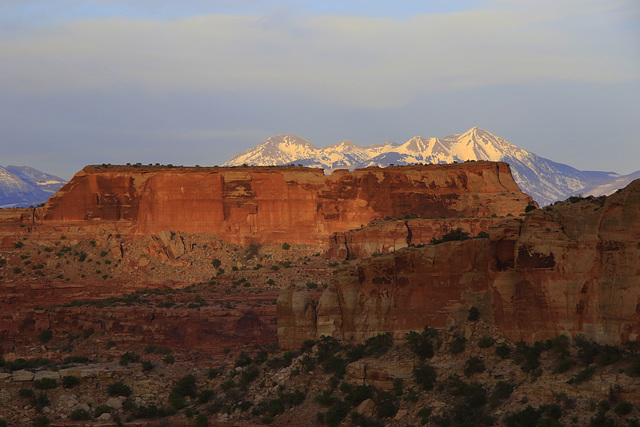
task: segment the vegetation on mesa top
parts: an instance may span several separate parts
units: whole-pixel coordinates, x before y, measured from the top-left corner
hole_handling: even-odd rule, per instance
[[[322,171],[323,168],[307,166],[300,164],[267,165],[269,166],[244,164],[237,166],[218,166],[220,165],[206,166],[197,165],[191,166],[155,163],[144,164],[140,162],[134,163],[129,162],[124,165],[115,165],[107,163],[85,166],[84,170],[143,170],[154,169],[152,170],[165,169],[198,170],[221,169],[256,168],[285,169],[296,168],[317,171]],[[376,166],[370,166],[366,168],[355,170],[381,169],[388,168],[404,168],[427,167],[440,167],[457,166],[469,163],[504,163],[502,162],[497,162],[469,160],[464,162],[455,162],[443,164],[420,163],[400,164],[390,164],[383,168]],[[347,171],[347,169],[337,169],[333,171]]]

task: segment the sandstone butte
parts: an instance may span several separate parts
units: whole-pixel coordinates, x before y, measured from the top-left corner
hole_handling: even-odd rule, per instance
[[[624,189],[606,198],[568,201],[530,212],[523,218],[507,219],[489,228],[489,238],[444,243],[417,248],[409,248],[362,261],[355,267],[346,267],[336,272],[317,304],[305,288],[295,286],[282,290],[278,299],[278,331],[281,348],[298,348],[303,341],[326,335],[345,341],[359,341],[390,330],[397,338],[412,330],[421,330],[426,325],[440,329],[462,323],[472,307],[477,307],[484,319],[493,322],[508,338],[531,342],[563,334],[571,336],[581,334],[600,343],[615,344],[638,339],[640,334],[640,180],[636,180]]]
[[[324,248],[332,234],[358,228],[373,220],[414,214],[423,217],[487,217],[521,213],[534,201],[517,187],[506,163],[470,162],[463,164],[369,168],[354,171],[338,170],[326,176],[321,169],[294,167],[216,167],[88,166],[79,172],[42,207],[31,210],[15,210],[4,212],[0,227],[0,244],[9,248],[26,232],[43,237],[48,233],[62,233],[74,239],[89,238],[100,231],[132,236],[148,235],[167,230],[188,233],[212,233],[222,240],[246,246],[252,243],[265,244],[308,244]]]

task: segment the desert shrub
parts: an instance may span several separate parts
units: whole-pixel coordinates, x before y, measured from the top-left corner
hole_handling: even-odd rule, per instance
[[[113,409],[111,406],[105,405],[99,405],[94,411],[94,416],[97,417],[105,413],[110,413],[114,410]]]
[[[598,411],[595,417],[591,417],[589,425],[591,427],[616,427],[617,425],[614,419],[606,415],[606,413],[602,411]]]
[[[572,384],[576,385],[584,382],[589,380],[594,375],[596,368],[592,366],[590,366],[579,372],[573,377],[569,380],[567,382],[568,384]]]
[[[506,359],[510,356],[511,352],[511,348],[506,344],[502,344],[498,346],[497,346],[495,350],[497,355],[502,359]]]
[[[0,427],[7,427],[7,425],[6,421],[4,421],[1,417],[0,420]]]
[[[90,420],[91,418],[91,414],[87,410],[79,408],[80,409],[76,409],[71,413],[70,418],[75,421],[84,420]]]
[[[356,412],[352,412],[351,415],[352,425],[356,426],[365,427],[384,427],[384,423],[376,419],[360,414]]]
[[[459,377],[454,375],[448,378],[445,384],[446,388],[452,396],[456,397],[455,403],[452,409],[446,413],[448,419],[450,419],[453,425],[466,426],[484,426],[493,425],[494,421],[487,413],[485,405],[488,399],[486,391],[481,384],[464,382]]]
[[[346,350],[346,355],[349,363],[356,361],[364,357],[365,355],[365,345],[363,344],[358,344],[352,347],[351,347]]]
[[[539,357],[544,347],[542,343],[538,341],[531,346],[520,340],[516,345],[515,353],[513,359],[515,363],[520,365],[523,372],[529,373],[537,369],[540,365]]]
[[[366,385],[359,385],[355,387],[350,387],[345,398],[345,401],[353,406],[357,406],[358,405],[365,400],[373,397],[373,387]]]
[[[466,240],[470,238],[469,233],[465,232],[459,227],[449,232],[438,239],[434,238],[431,239],[430,244],[435,245],[446,242]]]
[[[41,330],[38,336],[40,342],[44,344],[48,342],[52,339],[53,333],[52,335],[52,331],[48,330]]]
[[[252,360],[247,353],[243,352],[241,352],[239,356],[236,360],[234,364],[235,367],[243,367],[248,365],[252,363]]]
[[[247,386],[252,382],[259,377],[260,373],[259,369],[258,368],[252,367],[254,368],[247,369],[243,371],[242,372],[240,376],[239,385],[242,389],[243,388]]]
[[[376,410],[378,418],[387,418],[395,416],[398,410],[397,401],[396,397],[392,394],[387,392],[380,392],[376,400]]]
[[[33,398],[35,395],[35,393],[33,389],[32,389],[22,388],[24,389],[19,389],[18,393],[20,397],[27,398]]]
[[[556,338],[550,339],[545,342],[545,347],[553,351],[557,355],[561,357],[568,357],[569,353],[570,342],[568,337],[564,335],[558,335]]]
[[[567,358],[562,358],[555,364],[552,370],[553,373],[562,373],[568,371],[573,365],[573,361]]]
[[[405,334],[405,338],[412,352],[418,356],[422,360],[433,357],[434,353],[434,348],[432,340],[437,336],[437,331],[426,326],[422,332],[418,333],[414,331],[410,331],[409,333]]]
[[[404,382],[402,378],[394,378],[393,383],[393,389],[396,396],[402,396],[404,393],[403,389],[404,385]]]
[[[590,341],[581,336],[577,336],[575,339],[575,344],[579,349],[577,355],[578,359],[586,365],[588,365],[594,362],[601,366],[605,366],[614,363],[620,359],[622,355],[622,350],[617,347],[609,345],[601,345],[592,341]]]
[[[56,379],[50,378],[42,378],[44,379],[34,381],[34,386],[36,389],[43,390],[53,389],[57,387],[58,383]]]
[[[492,396],[497,399],[505,399],[509,398],[512,393],[514,389],[514,384],[504,381],[500,381],[496,383]]]
[[[540,412],[529,405],[524,409],[520,411],[506,415],[503,420],[506,427],[535,427],[537,422],[540,417]]]
[[[175,361],[175,357],[172,355],[168,355],[163,358],[163,362],[166,364],[173,364]]]
[[[322,365],[325,372],[328,373],[334,373],[338,378],[342,378],[346,372],[346,368],[347,362],[343,358],[336,356],[331,356],[324,361]]]
[[[390,349],[393,344],[393,340],[391,332],[387,332],[369,338],[365,343],[365,354],[368,356],[378,357],[385,353]]]
[[[483,336],[478,342],[478,347],[483,348],[487,348],[493,346],[495,343],[494,339],[490,337],[486,336]]]
[[[453,354],[457,354],[461,353],[465,350],[466,344],[466,340],[467,339],[462,336],[456,336],[456,337],[450,347],[450,353]]]
[[[207,372],[208,378],[211,379],[215,378],[221,375],[222,373],[223,372],[219,369],[215,368],[209,368]]]
[[[633,405],[630,402],[626,401],[622,401],[624,402],[620,402],[614,409],[614,412],[619,415],[622,416],[629,414],[633,409]]]
[[[63,360],[63,364],[70,364],[74,363],[83,364],[89,363],[90,361],[89,357],[85,356],[75,355],[71,356],[68,356]]]
[[[335,338],[326,336],[322,336],[318,343],[318,362],[321,363],[339,351],[343,349],[343,347]]]
[[[212,266],[215,268],[219,268],[221,265],[221,261],[218,259],[213,259],[212,262]]]
[[[126,366],[130,363],[140,362],[140,355],[126,351],[121,357],[119,363],[122,366]]]
[[[49,425],[51,422],[49,418],[45,416],[41,415],[36,417],[35,417],[33,421],[34,425],[38,427],[43,426]]]
[[[470,377],[477,373],[484,372],[486,368],[484,363],[481,358],[475,357],[471,357],[465,362],[464,374],[466,377]]]
[[[116,382],[109,385],[107,389],[109,396],[115,396],[113,397],[121,396],[128,397],[133,393],[130,387],[122,382]]]
[[[289,250],[290,248],[290,244],[289,244],[285,242],[285,243],[282,244],[282,249],[285,250]]]
[[[419,384],[425,390],[432,390],[436,382],[437,376],[436,370],[431,366],[424,363],[420,363],[412,372],[414,377],[417,384]]]
[[[350,408],[347,402],[338,400],[325,412],[324,417],[326,422],[330,427],[334,427],[338,426],[347,415]]]
[[[62,377],[62,383],[64,388],[71,388],[77,386],[80,382],[80,381],[77,377],[73,376],[66,376]]]
[[[196,378],[192,373],[183,377],[179,380],[177,382],[173,388],[172,392],[182,396],[196,397],[197,390],[196,383]]]
[[[293,392],[288,392],[282,393],[281,398],[284,404],[288,406],[297,406],[301,404],[305,401],[306,397],[306,393],[302,391],[298,390],[294,390]]]
[[[196,427],[208,427],[209,423],[208,422],[207,416],[204,414],[198,414],[195,419]]]
[[[33,398],[32,399],[31,403],[37,413],[40,413],[44,407],[49,406],[51,402],[47,394],[45,393],[39,393],[38,395]]]
[[[469,309],[467,320],[472,321],[476,321],[480,319],[480,313],[478,309],[474,306]]]

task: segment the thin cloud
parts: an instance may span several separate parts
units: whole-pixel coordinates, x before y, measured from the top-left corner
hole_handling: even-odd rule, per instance
[[[77,92],[117,88],[135,87],[153,93],[167,93],[184,91],[253,90],[295,94],[332,104],[352,107],[391,108],[406,104],[415,94],[483,87],[501,84],[536,84],[553,81],[612,82],[631,80],[639,77],[637,57],[628,54],[628,49],[612,27],[598,30],[603,42],[590,47],[593,36],[586,34],[585,27],[598,18],[587,10],[573,11],[563,3],[561,7],[548,6],[521,11],[517,6],[503,10],[487,9],[434,15],[423,15],[402,19],[326,15],[318,16],[273,15],[269,16],[205,15],[170,22],[119,18],[72,21],[37,30],[24,30],[0,42],[0,57],[4,58],[0,84],[12,91],[35,93]],[[570,23],[577,13],[586,21],[578,28]],[[610,13],[617,16],[619,8]]]

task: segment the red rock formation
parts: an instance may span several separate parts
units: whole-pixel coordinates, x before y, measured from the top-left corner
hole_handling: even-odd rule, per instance
[[[356,228],[375,219],[413,214],[424,217],[453,216],[489,216],[521,213],[533,201],[518,189],[506,163],[476,162],[462,164],[359,169],[354,172],[338,171],[326,177],[320,169],[285,167],[207,168],[125,167],[86,167],[58,192],[37,215],[36,227],[65,227],[70,230],[94,232],[98,229],[116,230],[120,233],[143,235],[167,230],[191,233],[214,233],[223,240],[239,244],[284,242],[324,246],[332,233]]]
[[[458,228],[472,236],[476,236],[481,232],[486,232],[490,226],[502,220],[502,218],[494,217],[462,217],[446,219],[438,218],[425,219],[427,218],[386,221],[376,221],[365,228],[335,233],[329,239],[329,243],[325,256],[349,259],[362,258],[367,258],[377,254],[385,254],[412,245],[428,244],[432,238],[438,238]]]
[[[317,309],[317,336],[328,335],[345,340],[360,340],[390,330],[398,337],[411,330],[421,330],[425,325],[440,328],[465,320],[470,307],[477,306],[484,318],[494,321],[501,331],[512,339],[533,341],[563,334],[582,334],[601,343],[617,343],[640,338],[640,179],[603,202],[597,199],[568,202],[528,213],[524,220],[508,219],[490,228],[490,239],[475,239],[418,248],[410,248],[362,262],[354,268],[346,268],[336,273],[329,288],[322,294]],[[281,319],[288,329],[281,329],[280,342],[282,347],[297,347],[300,343],[285,333],[293,327],[291,319]],[[288,308],[282,307],[279,312],[286,313]],[[306,315],[305,326],[310,323]]]

